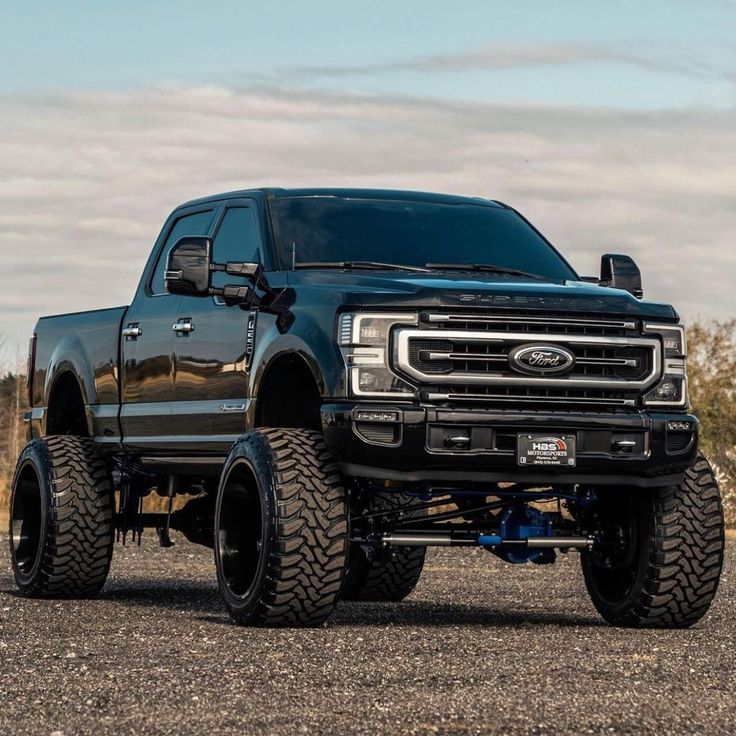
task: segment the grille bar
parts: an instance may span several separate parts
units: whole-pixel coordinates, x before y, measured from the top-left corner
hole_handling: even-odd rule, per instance
[[[420,351],[420,358],[430,361],[440,360],[463,361],[498,361],[507,362],[508,358],[508,354],[442,352]],[[592,365],[613,366],[638,367],[638,363],[636,359],[619,358],[578,358],[575,365]]]
[[[637,367],[638,363],[636,359],[614,358],[579,358],[575,361],[577,365],[603,365],[614,366]]]
[[[544,396],[520,394],[466,393],[459,393],[430,391],[425,394],[427,401],[460,401],[483,402],[526,403],[545,404],[551,403],[562,404],[620,406],[627,406],[632,407],[636,406],[636,400],[632,398],[620,397],[602,397],[564,396]]]
[[[526,325],[531,324],[588,328],[601,328],[625,330],[634,330],[638,327],[636,320],[619,319],[602,319],[566,317],[556,317],[521,315],[495,315],[464,313],[425,313],[422,318],[429,323],[450,323],[455,322],[493,324],[517,324]]]
[[[430,361],[435,360],[453,360],[457,361],[462,360],[497,361],[507,361],[508,356],[504,354],[492,354],[470,353],[456,353],[434,352],[428,351],[426,359]]]

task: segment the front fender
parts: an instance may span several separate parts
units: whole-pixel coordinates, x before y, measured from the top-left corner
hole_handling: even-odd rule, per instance
[[[292,327],[287,333],[283,334],[278,330],[273,319],[261,313],[249,381],[249,394],[252,398],[257,396],[264,377],[270,365],[278,358],[287,355],[298,355],[308,366],[316,382],[322,397],[326,398],[344,395],[345,385],[345,368],[342,356],[334,340],[332,320],[328,321],[329,331],[325,329],[323,322],[306,314],[299,314]]]

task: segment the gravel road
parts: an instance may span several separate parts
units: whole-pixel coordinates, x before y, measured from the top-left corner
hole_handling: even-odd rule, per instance
[[[231,624],[217,596],[211,552],[177,537],[174,549],[158,549],[149,533],[142,548],[117,546],[112,575],[101,598],[90,601],[62,602],[24,600],[15,595],[3,536],[0,572],[0,734],[185,734],[192,733],[285,734],[396,734],[689,733],[732,734],[736,732],[736,543],[729,542],[725,573],[716,603],[707,618],[693,630],[669,632],[616,630],[603,624],[586,597],[575,552],[551,567],[506,565],[481,550],[432,550],[419,589],[403,604],[341,604],[326,628],[303,631],[242,629]]]

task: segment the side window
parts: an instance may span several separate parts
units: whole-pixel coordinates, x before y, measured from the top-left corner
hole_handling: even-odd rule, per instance
[[[232,207],[227,210],[215,237],[213,245],[213,261],[217,263],[238,262],[259,262],[259,251],[260,237],[256,220],[253,210],[248,207]],[[221,287],[228,283],[238,282],[222,272],[213,272],[212,286]]]
[[[202,212],[186,215],[178,219],[171,230],[161,251],[151,282],[151,289],[153,294],[162,294],[166,293],[164,278],[169,251],[176,242],[183,236],[196,235],[207,235],[212,215],[212,209]]]

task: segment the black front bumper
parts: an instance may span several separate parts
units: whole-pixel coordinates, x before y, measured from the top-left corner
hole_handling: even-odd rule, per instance
[[[519,412],[484,410],[454,410],[437,408],[349,402],[335,402],[322,405],[322,422],[325,440],[347,476],[406,481],[463,482],[579,483],[609,485],[662,486],[680,482],[684,471],[693,461],[697,452],[697,419],[690,414],[656,412],[619,414]],[[577,450],[576,468],[550,466],[521,467],[516,460],[516,440],[519,433],[575,434]]]

